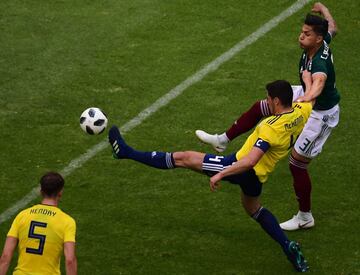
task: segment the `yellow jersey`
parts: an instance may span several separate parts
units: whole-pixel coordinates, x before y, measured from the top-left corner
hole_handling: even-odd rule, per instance
[[[247,155],[258,141],[260,139],[267,142],[270,146],[269,148],[254,167],[255,172],[259,179],[262,183],[266,182],[269,174],[273,171],[275,166],[278,161],[287,155],[290,150],[294,145],[297,138],[300,134],[306,122],[310,115],[312,108],[311,103],[293,103],[293,107],[292,111],[285,113],[268,117],[260,122],[256,127],[253,133],[249,136],[240,150],[236,154],[236,159],[238,160]]]
[[[9,237],[13,237],[18,239],[18,247],[19,253],[18,262],[13,274],[17,275],[24,274],[60,274],[60,261],[62,254],[64,242],[75,242],[76,228],[75,220],[60,209],[54,206],[45,205],[41,204],[37,204],[20,212],[15,218],[7,235]]]

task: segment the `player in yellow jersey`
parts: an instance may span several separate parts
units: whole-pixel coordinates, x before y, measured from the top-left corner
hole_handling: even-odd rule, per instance
[[[66,273],[69,275],[77,274],[77,261],[75,253],[75,245],[76,225],[74,219],[57,207],[63,192],[64,180],[60,174],[53,172],[48,172],[40,179],[41,193],[43,198],[41,203],[33,206],[20,212],[16,217],[8,233],[2,255],[0,259],[0,275],[5,275],[9,267],[15,249],[18,245],[19,259],[13,274],[17,275],[28,274],[40,274],[42,275],[47,274],[51,275],[60,274],[60,261],[63,250],[64,252],[66,265]]]
[[[303,103],[292,106],[293,92],[290,84],[286,81],[280,80],[268,84],[266,88],[268,92],[267,102],[273,115],[262,121],[256,128],[239,151],[235,154],[224,156],[214,155],[191,151],[170,153],[154,151],[150,152],[144,152],[138,151],[126,144],[117,127],[113,126],[109,132],[109,141],[112,147],[114,157],[118,159],[131,159],[159,169],[169,169],[178,167],[191,169],[211,176],[210,185],[212,190],[216,189],[220,180],[223,179],[231,183],[239,185],[242,190],[242,203],[247,213],[258,222],[261,226],[275,241],[279,243],[290,261],[298,272],[304,272],[308,270],[308,266],[298,244],[294,241],[290,241],[281,229],[276,219],[270,211],[260,205],[260,196],[263,183],[267,181],[268,174],[272,172],[277,162],[288,154],[305,124],[312,109],[311,103]]]
[[[340,113],[339,101],[340,95],[337,86],[332,52],[329,46],[337,32],[337,25],[327,6],[317,1],[312,8],[312,12],[306,15],[298,40],[300,47],[303,51],[300,58],[298,74],[301,86],[293,86],[294,97],[292,101],[303,102],[314,101],[314,106],[311,114],[302,132],[294,145],[289,158],[289,166],[293,179],[293,186],[298,203],[299,211],[290,219],[280,224],[282,229],[290,231],[315,227],[315,221],[311,209],[311,199],[312,181],[308,171],[308,167],[313,159],[319,155],[332,132],[338,125]],[[232,140],[251,129],[261,120],[271,114],[266,100],[261,100],[256,102],[245,112],[222,134],[210,134],[202,130],[196,130],[195,134],[202,141],[211,145],[218,152],[223,152]],[[304,81],[305,74],[310,74],[311,85],[307,85]]]

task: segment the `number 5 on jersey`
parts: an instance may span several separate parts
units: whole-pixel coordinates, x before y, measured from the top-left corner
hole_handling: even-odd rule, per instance
[[[31,221],[28,236],[30,238],[39,240],[39,246],[37,249],[31,248],[26,248],[26,253],[41,255],[43,254],[44,247],[46,238],[46,235],[38,234],[34,232],[36,227],[42,227],[46,228],[47,227],[47,223],[44,223],[36,221]]]

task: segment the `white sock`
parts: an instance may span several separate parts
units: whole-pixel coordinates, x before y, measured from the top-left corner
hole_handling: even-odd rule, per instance
[[[312,215],[311,211],[307,212],[305,212],[299,211],[298,214],[299,217],[304,220],[310,220],[312,219]]]
[[[227,136],[226,133],[222,133],[224,134],[218,135],[218,139],[220,143],[225,144],[229,143],[230,141]]]

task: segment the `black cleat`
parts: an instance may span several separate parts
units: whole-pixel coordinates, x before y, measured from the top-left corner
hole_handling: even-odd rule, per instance
[[[309,267],[300,249],[300,247],[298,243],[294,241],[290,241],[286,249],[284,249],[285,254],[286,254],[288,259],[292,264],[297,271],[300,272],[306,272],[309,268]]]

